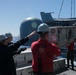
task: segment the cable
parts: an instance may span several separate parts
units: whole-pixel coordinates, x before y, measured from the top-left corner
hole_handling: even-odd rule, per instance
[[[71,18],[73,18],[74,17],[75,19],[75,0],[71,0]]]
[[[72,17],[72,0],[71,1],[71,19]]]
[[[74,14],[74,17],[75,17],[75,0],[71,0],[71,18],[73,17]],[[58,15],[58,19],[60,17],[61,11],[62,10],[63,4],[64,3],[64,0],[62,0],[61,7],[60,7],[59,15]],[[74,8],[73,8],[73,5],[74,5]],[[73,4],[74,3],[74,4]],[[73,10],[74,9],[74,10]],[[72,14],[73,13],[73,14]]]
[[[61,8],[60,9],[58,17],[59,19],[61,12],[62,8],[64,1],[65,0],[62,0]]]
[[[74,18],[75,16],[75,0],[74,1]]]

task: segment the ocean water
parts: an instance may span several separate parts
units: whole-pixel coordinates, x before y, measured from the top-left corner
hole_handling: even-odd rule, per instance
[[[15,43],[16,42],[20,39],[19,36],[13,36],[13,38],[12,42]],[[22,48],[30,48],[30,46],[21,45],[19,48],[19,49]]]
[[[20,39],[19,36],[13,36],[13,41],[11,42],[15,42],[14,43]]]

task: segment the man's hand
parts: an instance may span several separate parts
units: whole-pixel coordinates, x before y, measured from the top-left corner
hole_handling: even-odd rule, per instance
[[[34,31],[32,32],[28,35],[29,38],[36,33],[36,31]]]

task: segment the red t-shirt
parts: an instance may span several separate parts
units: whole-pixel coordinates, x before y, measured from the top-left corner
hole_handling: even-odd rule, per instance
[[[68,50],[74,50],[74,40],[71,44],[70,42],[70,45],[67,46]]]
[[[45,73],[52,72],[53,70],[53,63],[54,55],[58,56],[58,54],[59,56],[61,52],[59,48],[58,50],[58,47],[54,44],[49,43],[47,40],[45,40],[39,39],[39,40],[32,43],[31,48],[33,56],[32,66],[33,70],[33,71],[38,72],[38,61],[39,63],[38,58],[39,56],[41,58],[41,62],[42,66],[41,64],[42,70],[42,72]]]

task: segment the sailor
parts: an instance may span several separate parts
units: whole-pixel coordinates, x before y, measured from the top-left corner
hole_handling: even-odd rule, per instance
[[[10,33],[6,33],[5,36],[7,37],[8,45],[9,45],[13,44],[13,40],[12,42],[13,38],[13,37],[11,33],[9,32]],[[18,50],[14,52],[13,55],[18,54],[22,53],[20,52],[22,51]]]
[[[75,37],[74,41],[71,42],[71,43],[66,46],[67,48],[67,67],[70,68],[70,66],[69,62],[71,59],[72,70],[74,70],[74,43],[76,42],[76,38]]]
[[[59,56],[61,52],[60,50],[55,44],[51,43],[48,41],[49,37],[49,26],[47,24],[43,23],[39,25],[37,31],[37,32],[39,35],[39,39],[31,44],[31,48],[33,57],[32,63],[33,73],[35,75],[53,75],[53,62],[54,56]]]
[[[9,46],[11,44],[13,44],[12,39],[13,41],[13,37],[11,33],[6,33],[5,35],[7,38]]]
[[[16,65],[15,65],[13,56],[16,54],[20,54],[20,51],[16,50],[18,51],[14,51],[12,54],[11,60],[9,66],[10,64],[10,69],[12,73],[12,75],[16,75]],[[13,39],[13,37],[11,33],[6,33],[5,35],[7,38],[8,46],[14,44],[12,41]]]
[[[16,67],[14,61],[13,55],[12,54],[11,60],[9,66],[10,64],[10,69],[12,73],[12,75],[16,75]],[[14,43],[12,42],[11,42],[13,38],[11,33],[6,33],[5,35],[7,38],[8,46],[12,44]]]
[[[31,36],[35,34],[35,32],[32,32],[32,33],[22,39],[21,39],[15,43],[11,45],[7,46],[8,44],[7,37],[6,36],[1,34],[0,37],[0,75],[13,75],[11,71],[10,65],[9,65],[11,61],[12,55],[13,52],[17,50],[20,46],[21,45],[25,44],[29,39]]]

